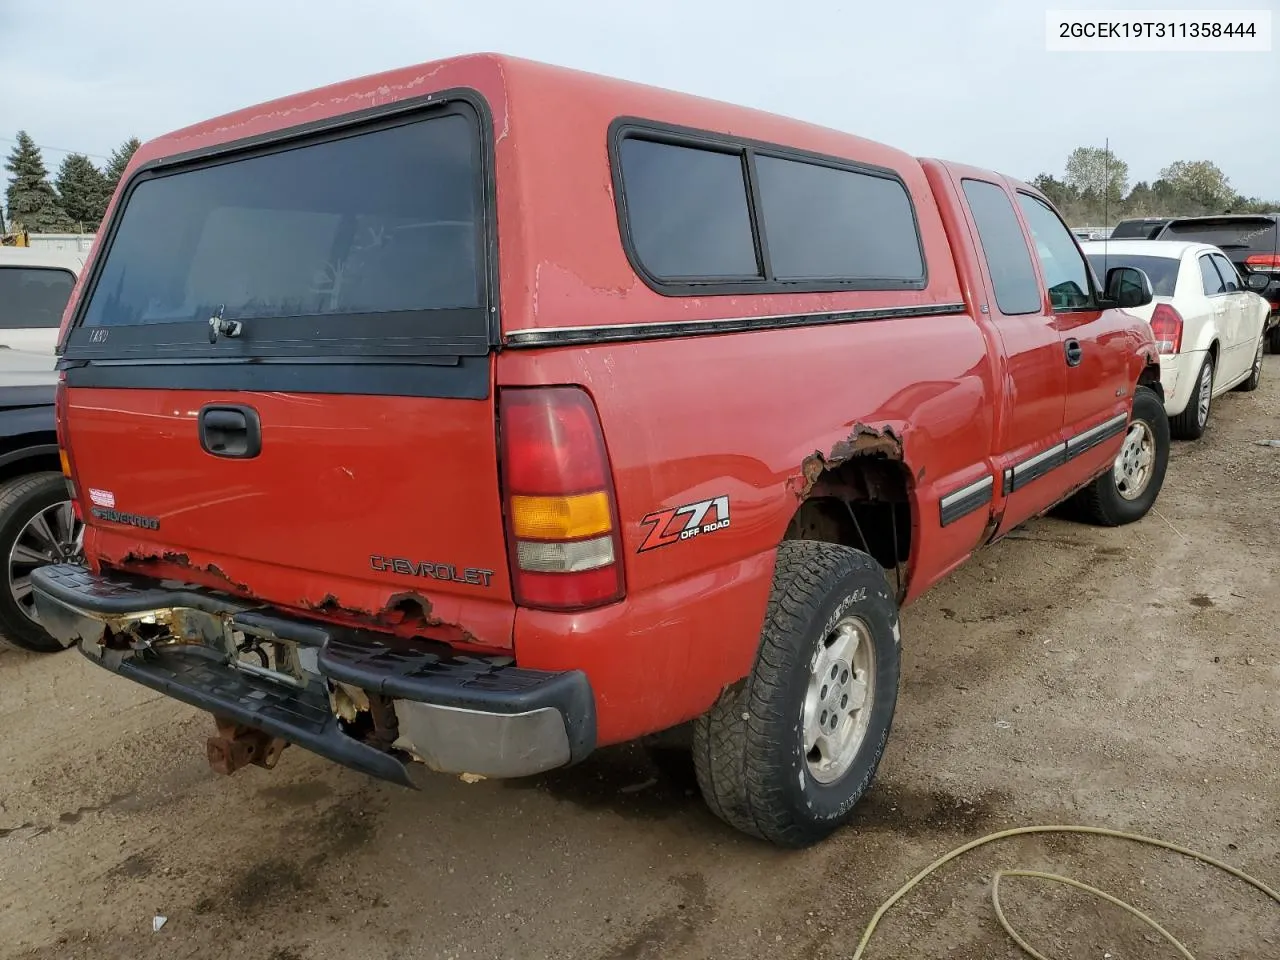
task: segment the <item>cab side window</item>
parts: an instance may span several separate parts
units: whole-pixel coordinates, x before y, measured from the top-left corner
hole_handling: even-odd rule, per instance
[[[1068,311],[1094,308],[1088,265],[1075,243],[1071,233],[1052,210],[1037,198],[1019,192],[1018,201],[1031,231],[1046,284],[1049,290],[1052,305],[1055,311]]]
[[[1206,254],[1199,257],[1198,261],[1202,279],[1205,296],[1216,296],[1226,293],[1226,286],[1210,256]]]
[[[963,179],[962,188],[979,235],[980,244],[987,264],[998,308],[1006,316],[1040,313],[1043,309],[1043,297],[1023,232],[1012,203],[1002,188],[986,181]]]

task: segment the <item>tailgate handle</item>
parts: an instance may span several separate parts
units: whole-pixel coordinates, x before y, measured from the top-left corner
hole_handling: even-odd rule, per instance
[[[261,452],[261,426],[257,412],[252,407],[236,405],[232,406],[212,405],[201,409],[199,416],[199,433],[201,445],[206,452],[218,457],[245,459],[255,457]]]

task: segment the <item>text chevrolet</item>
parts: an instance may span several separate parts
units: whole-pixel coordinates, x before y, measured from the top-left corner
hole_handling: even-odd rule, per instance
[[[478,54],[368,77],[254,107],[150,141],[132,159],[63,322],[57,424],[85,534],[85,563],[43,567],[32,574],[43,623],[106,668],[215,715],[208,756],[218,770],[273,765],[289,742],[369,774],[407,785],[423,770],[517,778],[575,763],[605,745],[688,730],[703,796],[729,825],[786,846],[814,843],[844,821],[871,781],[890,731],[899,681],[899,611],[987,543],[1062,502],[1095,523],[1123,525],[1147,513],[1162,486],[1169,445],[1152,330],[1125,309],[1151,301],[1148,278],[1128,267],[1098,281],[1059,215],[1033,187],[987,171],[912,156],[853,136],[740,107],[505,57]]]

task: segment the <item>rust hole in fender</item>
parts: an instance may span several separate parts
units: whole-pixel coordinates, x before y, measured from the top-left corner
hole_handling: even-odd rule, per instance
[[[790,491],[801,501],[805,500],[813,491],[815,485],[824,474],[837,468],[842,464],[856,457],[868,457],[896,461],[903,461],[903,443],[891,427],[877,428],[859,422],[855,424],[850,435],[836,443],[826,455],[817,450],[802,461],[800,475],[791,479],[788,484]]]

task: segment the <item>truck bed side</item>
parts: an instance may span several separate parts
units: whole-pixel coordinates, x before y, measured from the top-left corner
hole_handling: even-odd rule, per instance
[[[944,527],[939,500],[987,473],[994,397],[988,345],[972,315],[958,314],[575,348],[504,351],[498,362],[498,385],[581,382],[599,407],[615,472],[628,582],[627,603],[574,615],[517,610],[514,648],[521,664],[546,669],[585,668],[610,709],[601,711],[600,741],[626,740],[660,717],[672,725],[706,710],[724,685],[746,674],[753,662],[777,547],[818,476],[860,450],[883,450],[909,474],[912,535],[906,573],[906,595],[912,599],[956,565],[983,539],[989,512],[980,508]],[[728,527],[653,547],[654,518],[665,526],[666,511],[723,497],[728,500]],[[646,683],[635,683],[636,651],[641,651]]]

